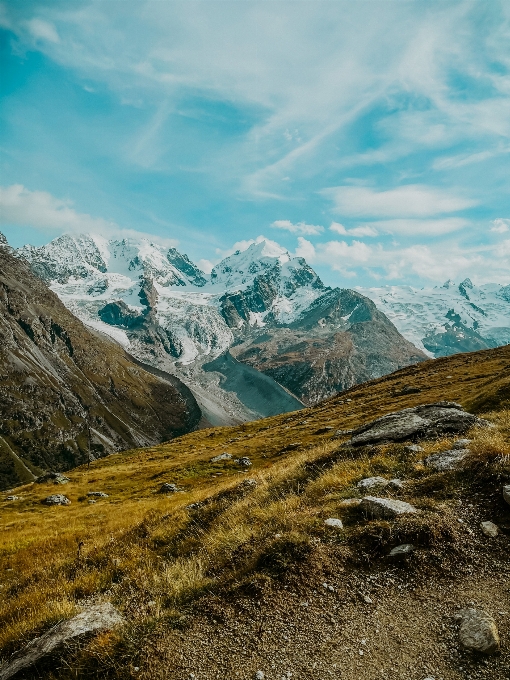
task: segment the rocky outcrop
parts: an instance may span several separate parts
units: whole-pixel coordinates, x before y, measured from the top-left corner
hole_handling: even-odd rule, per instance
[[[122,348],[86,328],[21,260],[13,256],[7,247],[0,249],[0,488],[7,488],[21,482],[33,480],[40,469],[66,470],[88,460],[89,450],[97,457],[119,450],[157,443],[193,429],[202,415],[190,391],[176,377],[155,377],[134,364]]]
[[[488,422],[467,412],[458,404],[451,402],[438,402],[405,409],[381,417],[355,430],[350,441],[353,446],[371,445],[409,440],[428,439],[455,434],[465,434],[472,426],[489,426]],[[457,450],[453,454],[463,456],[462,450]]]
[[[91,606],[84,611],[70,619],[56,625],[40,637],[32,641],[16,654],[12,660],[0,668],[0,680],[9,680],[14,677],[21,678],[21,672],[32,667],[43,658],[52,655],[72,640],[85,637],[99,631],[111,629],[123,623],[124,619],[118,611],[109,602]]]

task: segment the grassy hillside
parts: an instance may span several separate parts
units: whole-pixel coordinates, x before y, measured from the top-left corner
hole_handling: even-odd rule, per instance
[[[381,678],[424,678],[428,665],[445,679],[469,677],[458,666],[472,668],[472,677],[501,678],[510,661],[508,616],[499,619],[504,653],[486,663],[450,653],[441,635],[452,643],[450,613],[472,599],[497,612],[507,610],[505,585],[510,572],[510,512],[501,497],[501,480],[510,480],[510,348],[506,347],[426,362],[354,388],[312,408],[238,426],[197,431],[166,444],[116,454],[70,471],[71,483],[61,487],[33,484],[15,489],[20,501],[1,501],[0,568],[3,596],[0,602],[0,647],[4,657],[61,619],[71,616],[83,603],[107,598],[122,610],[129,623],[121,631],[105,634],[68,652],[66,662],[53,662],[45,677],[116,677],[187,678],[192,671],[202,678],[249,678],[265,662],[266,678],[281,678],[286,663],[305,677],[319,677],[312,668],[329,668],[323,677]],[[422,466],[422,457],[450,446],[451,440],[423,442],[424,452],[409,455],[400,444],[353,451],[340,448],[346,437],[333,437],[334,430],[351,428],[391,411],[441,400],[457,401],[493,421],[495,429],[472,431],[471,454],[460,471],[439,473]],[[392,521],[370,520],[343,504],[343,499],[362,496],[355,483],[373,474],[408,480],[404,490],[391,495],[414,504],[421,513]],[[404,569],[387,562],[388,549],[406,541],[417,545],[416,558]],[[387,641],[359,656],[360,638],[371,640],[375,628],[392,631]],[[503,532],[491,543],[480,538],[479,520],[496,520]],[[224,452],[249,457],[253,464],[247,473],[232,461],[211,462],[211,458]],[[56,492],[66,494],[72,502],[68,507],[45,507],[40,500]],[[323,525],[326,517],[341,517],[345,530],[338,534]],[[163,482],[175,482],[181,491],[168,496],[156,493]],[[104,491],[108,497],[89,504],[89,491]],[[281,653],[275,650],[271,629],[279,630]],[[337,653],[320,640],[335,640],[344,653]],[[413,638],[403,650],[400,637]]]

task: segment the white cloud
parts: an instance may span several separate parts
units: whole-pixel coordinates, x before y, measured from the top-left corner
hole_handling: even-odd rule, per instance
[[[212,270],[214,267],[214,265],[210,260],[206,259],[200,259],[197,264],[200,269],[206,274],[210,274]]]
[[[293,256],[305,258],[307,262],[313,264],[316,259],[316,251],[314,246],[311,242],[304,238],[300,236],[298,239],[298,245]]]
[[[497,233],[507,233],[510,229],[510,219],[498,218],[492,221],[494,226],[489,230]]]
[[[341,235],[348,235],[360,237],[374,237],[378,235],[377,230],[372,227],[368,225],[356,227],[349,229],[345,228],[341,223],[333,222],[330,226],[330,230]]]
[[[39,18],[34,18],[26,23],[26,25],[31,35],[36,39],[40,39],[55,43],[59,43],[60,39],[54,24]]]
[[[321,193],[333,201],[335,211],[349,216],[360,217],[423,217],[462,210],[477,205],[477,201],[453,195],[443,190],[417,184],[404,186],[384,191],[378,191],[367,187],[353,186],[338,186],[322,190]]]
[[[242,252],[248,249],[251,245],[256,244],[265,243],[265,246],[263,250],[263,255],[270,257],[278,257],[287,253],[286,249],[282,247],[276,242],[261,235],[260,235],[254,239],[241,240],[233,244],[233,246],[225,250],[217,248],[216,252],[220,259],[223,259],[233,254],[238,251]]]
[[[468,226],[469,222],[465,218],[451,217],[453,218],[433,219],[426,220],[410,219],[378,220],[371,223],[381,231],[393,234],[402,234],[410,237],[427,235],[432,236],[437,236],[460,230]]]
[[[7,187],[0,187],[0,203],[2,207],[2,222],[6,224],[28,226],[44,231],[53,230],[75,232],[93,232],[97,233],[110,232],[120,228],[113,222],[76,212],[71,206],[70,202],[55,198],[50,193],[42,191],[31,191],[18,183]]]
[[[165,247],[176,247],[179,242],[175,239],[152,235],[132,229],[123,229],[113,221],[78,212],[71,207],[71,202],[59,199],[44,191],[32,191],[19,184],[0,188],[1,224],[9,226],[28,226],[46,233],[93,233],[108,237],[143,238],[149,238]]]
[[[294,234],[307,235],[317,235],[323,232],[324,228],[319,225],[313,225],[302,222],[295,224],[287,220],[277,220],[270,225],[274,228],[285,230],[290,232]]]

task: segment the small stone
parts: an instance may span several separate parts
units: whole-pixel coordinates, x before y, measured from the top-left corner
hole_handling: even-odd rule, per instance
[[[175,493],[179,490],[178,489],[176,485],[172,483],[163,483],[158,492],[158,493],[165,494]]]
[[[12,496],[7,496],[5,500],[10,501],[15,501],[20,499],[20,497],[19,496],[11,495]]]
[[[70,505],[71,501],[65,496],[61,494],[55,494],[47,497],[42,501],[43,504],[52,506],[53,505]]]
[[[334,435],[336,437],[342,437],[353,433],[354,431],[354,429],[337,429]]]
[[[424,462],[426,466],[439,471],[445,471],[454,469],[465,457],[470,452],[466,449],[452,449],[432,455],[426,458]]]
[[[348,498],[350,499],[345,499],[341,501],[339,505],[342,507],[349,508],[359,507],[361,503],[361,499],[357,498]]]
[[[238,486],[240,488],[246,489],[250,489],[255,488],[258,484],[257,480],[252,478],[247,478],[242,481]]]
[[[461,643],[465,648],[487,654],[493,654],[499,650],[500,641],[496,623],[492,617],[486,611],[469,608],[462,612],[462,617],[459,632],[459,639]]]
[[[240,458],[235,460],[235,463],[244,467],[248,467],[252,465],[250,458],[246,457],[242,457]]]
[[[223,453],[218,455],[210,459],[210,462],[216,462],[224,460],[229,460],[233,458],[234,457],[230,454],[226,452]]]
[[[318,429],[314,432],[315,435],[324,434],[331,432],[334,428],[331,426],[325,426]]]
[[[108,494],[105,493],[100,491],[94,491],[90,492],[87,492],[87,496],[98,497],[104,498],[108,498],[109,497]]]
[[[194,503],[193,503],[186,506],[186,509],[191,510],[195,510],[199,509],[205,505],[201,502],[199,501]]]
[[[343,529],[343,524],[341,520],[337,518],[329,518],[324,521],[324,523],[326,526],[338,529]]]
[[[390,479],[388,483],[388,487],[391,489],[397,490],[401,490],[405,487],[405,482],[397,478],[393,479]]]
[[[411,444],[413,445],[407,445],[404,447],[404,451],[408,453],[418,453],[424,451],[423,447],[420,446],[415,444]]]
[[[504,486],[503,487],[502,492],[504,500],[509,504],[510,504],[510,485],[506,485]]]
[[[472,440],[464,438],[465,439],[459,439],[455,441],[452,445],[452,449],[464,449],[468,447]]]
[[[480,527],[484,535],[489,536],[487,537],[493,538],[497,537],[499,533],[499,529],[496,524],[490,521],[481,522]]]
[[[403,501],[391,499],[367,496],[362,499],[360,506],[368,515],[377,518],[392,518],[404,514],[412,514],[417,512],[416,508],[410,504]]]
[[[254,676],[254,679],[257,680],[264,680],[265,676],[264,672],[260,670],[257,670]]]
[[[384,486],[388,485],[388,480],[385,479],[379,476],[364,478],[358,482],[357,487],[361,489],[368,489],[373,488],[379,486]]]
[[[364,595],[363,597],[363,601],[368,604],[372,604],[373,602],[373,601],[368,595]]]
[[[89,499],[88,502],[88,504],[93,504],[97,503],[97,501],[93,499]]]
[[[389,556],[390,557],[398,559],[406,557],[412,553],[415,549],[414,545],[410,544],[402,544],[397,546],[390,551]]]

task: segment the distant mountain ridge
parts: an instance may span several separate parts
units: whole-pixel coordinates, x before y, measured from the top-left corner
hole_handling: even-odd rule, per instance
[[[450,279],[441,286],[427,289],[419,289],[408,286],[388,286],[380,288],[361,289],[364,295],[371,298],[375,303],[388,317],[405,337],[422,350],[435,357],[446,356],[460,352],[467,352],[498,347],[510,343],[510,285],[504,286],[490,283],[479,286],[474,285],[470,279],[466,278],[458,285]]]
[[[240,370],[239,363],[227,361],[213,363],[217,371],[203,371],[202,366],[229,352],[238,359],[270,377],[306,403],[312,403],[358,383],[425,359],[426,355],[406,340],[370,300],[358,292],[327,287],[303,258],[293,257],[276,243],[259,239],[247,248],[231,254],[214,267],[209,277],[184,255],[146,239],[107,240],[93,235],[70,236],[65,235],[40,248],[27,246],[17,251],[59,296],[66,306],[87,324],[113,337],[140,360],[176,374],[192,388],[207,418],[216,423],[241,421],[268,414],[253,411],[244,401],[245,390],[235,391],[242,382],[240,374],[234,379],[231,371]],[[297,362],[296,346],[304,347]]]

